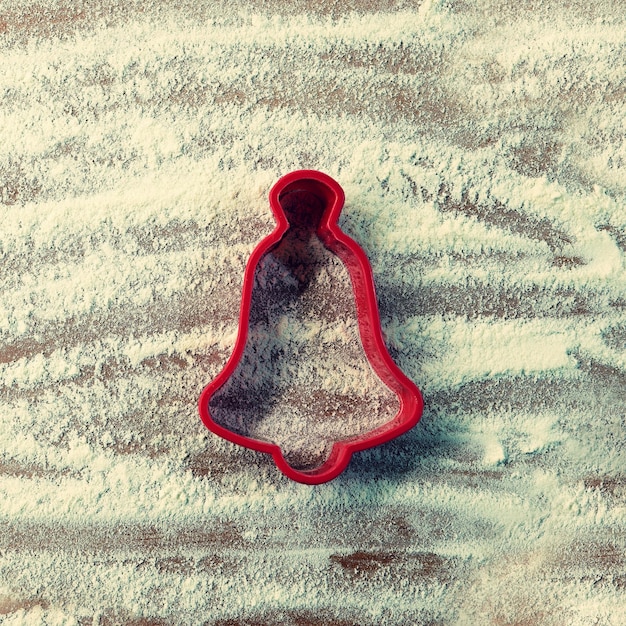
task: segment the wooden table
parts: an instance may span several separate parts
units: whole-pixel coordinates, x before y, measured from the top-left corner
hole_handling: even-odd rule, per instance
[[[306,2],[224,3],[52,2],[0,1],[0,125],[0,281],[0,624],[159,625],[164,624],[336,626],[380,624],[538,626],[623,625],[626,613],[626,331],[624,261],[626,234],[623,138],[626,29],[623,2]],[[386,342],[395,361],[423,390],[427,406],[420,426],[387,445],[357,454],[346,471],[332,483],[313,487],[291,483],[265,455],[240,448],[208,433],[198,418],[196,398],[227,360],[235,338],[243,267],[254,245],[274,227],[265,194],[279,175],[298,168],[320,168],[338,179],[348,194],[341,227],[364,247],[372,262]],[[302,388],[274,400],[313,410],[321,396]],[[347,354],[339,349],[321,365],[348,376]],[[347,388],[343,411],[359,390]],[[337,317],[325,311],[330,330]]]

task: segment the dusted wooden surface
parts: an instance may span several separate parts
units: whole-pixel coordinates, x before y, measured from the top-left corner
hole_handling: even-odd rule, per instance
[[[49,120],[78,119],[77,139],[14,154],[0,147],[0,197],[4,226],[1,273],[4,312],[33,292],[31,315],[5,325],[0,345],[2,442],[0,463],[0,623],[156,626],[164,624],[336,626],[379,624],[621,625],[626,614],[626,404],[624,267],[626,220],[621,208],[579,232],[532,209],[532,180],[558,184],[569,193],[564,206],[625,206],[624,165],[590,162],[621,140],[594,127],[574,141],[572,127],[586,123],[594,106],[623,120],[626,35],[606,52],[617,69],[594,91],[581,56],[555,61],[546,42],[546,67],[515,66],[537,90],[518,96],[506,86],[512,79],[497,61],[473,63],[482,39],[498,38],[502,29],[528,26],[551,37],[551,19],[578,20],[582,29],[626,29],[623,2],[453,2],[414,8],[416,33],[428,9],[440,15],[430,28],[445,30],[446,21],[470,24],[453,51],[429,45],[375,45],[376,31],[411,4],[395,2],[188,3],[0,3],[0,32],[6,53],[29,55],[29,46],[68,50],[59,66],[69,82],[51,86],[43,103],[30,101],[27,90],[4,90],[5,109],[50,107]],[[290,484],[264,455],[238,448],[205,432],[195,402],[203,386],[220,370],[234,341],[243,266],[252,247],[273,228],[265,194],[278,175],[303,167],[333,170],[335,155],[320,140],[317,155],[293,141],[255,148],[255,129],[264,137],[280,134],[300,114],[320,124],[352,121],[376,129],[376,160],[395,140],[406,147],[387,180],[369,179],[366,148],[337,155],[338,178],[350,196],[341,226],[368,251],[374,270],[383,324],[393,357],[424,391],[426,406],[422,424],[396,442],[356,455],[347,471],[331,484],[312,488]],[[276,30],[315,19],[336,29],[344,18],[352,35],[320,45],[325,33],[304,31],[313,49],[250,41],[219,43],[233,58],[228,72],[202,80],[186,67],[184,48],[155,68],[129,64],[126,73],[94,64],[82,68],[77,40],[97,29],[139,28],[163,37],[162,24],[177,24],[179,35],[219,19],[227,22],[240,9],[248,12],[242,23],[257,37],[279,13],[288,15]],[[182,167],[132,153],[129,127],[112,136],[105,152],[90,139],[89,123],[136,109],[168,126],[198,115],[257,120],[250,134],[232,134],[226,121],[185,139]],[[573,345],[565,366],[473,374],[471,346],[455,340],[466,323],[477,343],[493,329],[512,328],[511,350],[539,350],[562,329],[596,327],[600,349]],[[467,156],[494,149],[497,176],[529,181],[527,206],[504,195],[474,197],[457,173],[464,165],[430,163],[429,149],[442,143]],[[469,239],[442,253],[423,231],[396,248],[393,233],[405,235],[421,205],[434,207],[444,224],[468,224]],[[599,233],[622,269],[567,282],[597,251],[582,243]],[[75,287],[90,286],[102,259],[102,297],[81,312],[69,305],[56,317],[48,312]],[[92,111],[82,89],[111,94],[107,104]],[[496,112],[481,109],[481,90],[502,96]],[[476,86],[467,99],[450,88],[456,77]],[[146,183],[141,170],[171,183],[165,192]],[[498,250],[494,240],[516,236],[520,248]],[[405,212],[406,220],[387,221],[386,204]],[[417,156],[411,155],[407,127],[416,129]],[[519,105],[527,116],[510,126],[511,110]],[[557,71],[565,78],[555,86],[542,84]],[[49,213],[61,229],[54,233],[42,217]],[[528,443],[543,426],[549,431],[538,444]],[[527,267],[537,262],[542,278],[527,275]],[[75,175],[74,163],[85,161],[84,178]],[[269,20],[257,33],[251,18]],[[251,84],[256,66],[267,74]],[[352,22],[360,15],[367,37]]]

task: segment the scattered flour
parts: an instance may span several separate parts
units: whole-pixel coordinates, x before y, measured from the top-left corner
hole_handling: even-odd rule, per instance
[[[0,1],[0,624],[193,624],[272,623],[621,625],[626,609],[624,569],[626,502],[626,272],[625,17],[620,2],[474,2],[368,3],[247,3],[80,3]],[[347,199],[340,226],[363,246],[372,262],[386,340],[396,361],[424,392],[427,407],[420,427],[383,448],[356,454],[348,471],[332,483],[312,488],[286,481],[267,458],[215,438],[200,424],[195,403],[202,388],[223,366],[235,341],[242,272],[251,249],[273,228],[266,193],[279,175],[309,167],[326,171],[343,185]],[[282,311],[278,329],[293,353],[285,380],[312,379],[295,356],[321,334],[330,338],[328,351],[306,353],[321,382],[369,417],[367,406],[388,400],[362,363],[345,357],[356,329],[349,316],[340,320]],[[306,384],[277,393],[275,425],[309,398]]]

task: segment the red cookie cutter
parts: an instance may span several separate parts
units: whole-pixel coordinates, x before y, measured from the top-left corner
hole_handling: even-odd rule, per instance
[[[422,415],[423,403],[421,393],[415,384],[407,378],[391,358],[383,340],[371,267],[364,250],[341,230],[337,222],[344,203],[345,195],[340,185],[326,174],[313,170],[300,170],[289,173],[278,180],[269,192],[269,200],[277,225],[273,232],[261,241],[253,251],[245,268],[237,339],[231,356],[221,372],[203,391],[199,400],[199,410],[202,421],[213,433],[241,446],[271,454],[277,466],[286,476],[295,481],[308,484],[320,484],[336,478],[347,466],[353,453],[388,442],[416,425]],[[379,377],[398,397],[400,408],[392,420],[362,435],[334,442],[330,455],[319,467],[302,471],[288,465],[278,444],[235,433],[214,421],[208,408],[212,397],[236,371],[245,349],[248,334],[250,313],[256,268],[262,257],[276,248],[291,226],[280,201],[285,195],[297,191],[309,192],[323,201],[325,208],[315,232],[327,250],[338,256],[347,268],[352,282],[361,342],[370,365]]]

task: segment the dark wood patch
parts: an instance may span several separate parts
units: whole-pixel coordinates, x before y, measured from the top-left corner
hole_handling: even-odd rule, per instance
[[[90,626],[93,624],[100,626],[168,626],[172,623],[171,620],[165,618],[151,617],[133,616],[126,612],[122,613],[109,612],[98,616],[97,621],[85,622]]]
[[[552,173],[556,170],[558,163],[558,158],[564,146],[560,143],[547,140],[543,138],[536,137],[530,139],[524,144],[511,150],[509,157],[511,168],[522,175],[535,178],[543,175],[547,173]]]
[[[584,479],[584,484],[586,488],[600,491],[604,494],[611,496],[617,496],[622,494],[626,494],[626,475],[618,475],[614,476],[604,475],[598,476],[589,476]]]
[[[615,15],[625,7],[624,0],[616,0],[610,3],[598,2],[590,2],[586,0],[524,0],[518,1],[511,0],[497,3],[497,9],[491,12],[493,23],[498,25],[509,24],[519,24],[521,20],[527,19],[530,14],[536,19],[540,18],[554,21],[556,16],[562,15],[571,18],[575,16],[579,19],[589,20],[590,22]],[[447,5],[453,12],[468,19],[476,18],[481,19],[486,18],[485,4],[477,3],[472,0],[450,0]]]
[[[581,266],[585,264],[585,260],[581,257],[575,256],[567,256],[559,255],[554,257],[552,264],[556,267],[568,269]]]
[[[43,189],[43,185],[35,175],[26,172],[31,171],[30,164],[27,166],[19,161],[11,159],[5,163],[0,163],[0,205],[5,205],[9,206],[33,201],[37,199]],[[2,23],[0,20],[0,36],[2,33]]]
[[[335,554],[329,557],[331,563],[338,565],[351,577],[362,577],[367,578],[381,570],[389,569],[406,571],[410,571],[413,576],[420,577],[424,579],[447,580],[451,578],[451,569],[453,565],[451,560],[440,556],[432,552],[411,553],[363,551],[358,551],[343,555]]]
[[[626,350],[626,325],[617,325],[606,329],[602,334],[602,337],[605,343],[611,348],[620,351]]]
[[[149,555],[193,549],[201,550],[217,546],[234,548],[243,546],[244,540],[238,525],[228,520],[214,521],[207,527],[196,528],[190,527],[179,529],[161,528],[136,524],[120,524],[113,527],[97,526],[72,527],[44,525],[6,525],[0,535],[0,550],[53,550],[73,552],[79,550],[84,554],[93,554],[135,551]],[[175,553],[172,558],[178,558]]]
[[[8,597],[0,597],[0,616],[5,615],[9,615],[18,611],[29,611],[37,607],[44,609],[49,608],[49,603],[43,600],[37,599],[31,599],[27,600]]]
[[[281,482],[282,476],[273,461],[271,455],[240,446],[220,438],[207,430],[199,422],[198,429],[203,430],[207,438],[207,448],[201,452],[190,454],[184,459],[182,469],[190,471],[194,477],[212,481],[235,475],[254,476],[258,479],[271,481],[275,479]]]
[[[432,49],[413,42],[407,45],[402,42],[392,47],[386,46],[381,43],[377,45],[368,44],[363,46],[338,45],[329,52],[321,54],[321,58],[327,66],[336,67],[340,69],[347,69],[358,68],[393,74],[401,74],[416,75],[423,72],[433,71],[437,66],[440,70],[444,60],[441,53],[435,53]]]
[[[567,551],[562,556],[563,566],[573,568],[596,568],[607,571],[616,570],[621,570],[626,564],[625,542],[609,542],[605,543],[594,541],[576,543],[569,546]]]
[[[4,475],[27,479],[40,478],[56,480],[57,479],[70,476],[74,478],[80,478],[80,473],[67,470],[58,470],[55,468],[48,468],[32,463],[22,462],[14,460],[8,460],[4,461],[0,460],[0,476]]]
[[[563,246],[573,242],[572,236],[556,226],[546,218],[539,219],[526,214],[519,210],[510,207],[496,199],[490,203],[479,203],[472,199],[468,192],[463,193],[460,200],[455,200],[447,186],[442,184],[437,197],[436,204],[440,211],[459,213],[483,222],[488,225],[500,228],[533,240],[544,241],[553,252],[560,250]]]
[[[204,626],[369,626],[369,620],[357,619],[353,619],[337,616],[325,609],[314,610],[300,609],[283,611],[271,611],[259,616],[253,616],[246,618],[233,618],[207,622]]]
[[[359,551],[346,555],[330,555],[331,562],[339,564],[344,569],[352,573],[366,572],[365,573],[377,571],[383,566],[387,566],[397,561],[400,556],[390,553],[375,553]]]
[[[384,318],[399,319],[417,315],[451,315],[473,319],[492,317],[502,319],[523,319],[580,317],[606,311],[601,291],[589,289],[584,292],[572,287],[542,287],[538,285],[525,286],[500,282],[485,282],[469,277],[463,285],[447,284],[410,285],[395,283],[389,284],[382,278],[376,282],[381,314]]]

